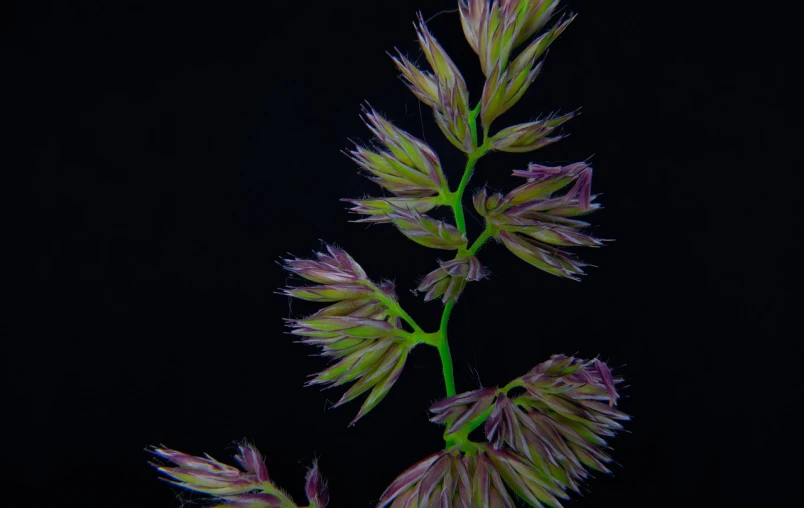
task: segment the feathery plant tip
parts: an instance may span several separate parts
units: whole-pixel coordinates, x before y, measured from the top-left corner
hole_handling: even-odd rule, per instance
[[[401,473],[382,494],[376,507],[513,507],[515,496],[532,506],[558,508],[592,472],[609,473],[608,441],[629,417],[616,408],[620,378],[602,361],[555,355],[503,386],[456,392],[447,330],[452,309],[469,283],[481,281],[486,273],[478,252],[492,238],[519,259],[551,275],[578,280],[587,266],[569,249],[602,246],[604,241],[590,235],[585,217],[600,207],[591,191],[593,169],[585,161],[554,167],[531,162],[525,169],[511,170],[518,185],[505,194],[482,188],[473,191],[472,207],[486,226],[476,239],[468,238],[463,200],[476,163],[489,152],[532,152],[562,139],[560,128],[578,112],[547,116],[530,122],[497,128],[502,115],[518,103],[539,74],[546,51],[575,18],[556,15],[559,0],[458,0],[458,13],[466,40],[477,57],[486,81],[474,105],[462,74],[419,15],[414,28],[428,68],[420,68],[400,51],[390,55],[410,91],[433,112],[434,121],[448,141],[467,157],[458,185],[452,185],[436,152],[422,140],[401,129],[367,103],[360,116],[376,140],[370,145],[355,144],[346,154],[383,192],[383,196],[343,199],[359,222],[390,224],[419,246],[453,252],[451,259],[439,259],[414,289],[427,301],[441,300],[441,324],[438,330],[425,331],[402,307],[390,281],[374,281],[347,251],[329,244],[312,259],[284,258],[283,267],[300,281],[280,291],[286,296],[325,305],[305,318],[285,320],[290,333],[299,343],[317,347],[331,362],[320,372],[311,374],[306,386],[347,387],[334,408],[363,397],[362,404],[350,425],[364,417],[384,399],[401,375],[411,350],[419,345],[435,348],[442,363],[446,397],[429,408],[432,422],[443,426],[444,447]],[[235,458],[242,470],[207,457],[195,457],[160,446],[149,450],[161,463],[154,466],[175,486],[212,496],[219,507],[297,507],[288,494],[271,482],[260,453],[250,444],[244,442]],[[330,499],[327,486],[315,461],[306,476],[305,489],[309,508],[324,508]],[[427,215],[437,207],[451,208],[452,222]]]

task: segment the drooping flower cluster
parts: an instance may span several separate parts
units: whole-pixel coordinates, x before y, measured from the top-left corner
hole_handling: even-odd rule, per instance
[[[304,319],[287,319],[292,334],[303,338],[299,342],[321,347],[321,356],[332,358],[335,363],[318,373],[306,384],[337,386],[354,382],[335,405],[339,406],[371,390],[352,424],[374,408],[388,393],[403,370],[408,354],[415,344],[407,340],[399,318],[390,312],[387,302],[396,300],[390,282],[376,285],[369,280],[366,273],[348,253],[333,246],[327,246],[327,252],[317,252],[317,260],[297,259],[285,259],[285,269],[319,285],[287,288],[284,294],[305,300],[330,304]]]
[[[514,506],[503,485],[534,506],[561,507],[559,499],[567,499],[567,489],[579,492],[580,483],[588,476],[586,468],[607,473],[606,463],[612,459],[602,450],[607,444],[606,439],[623,427],[619,422],[630,418],[613,407],[619,396],[614,386],[623,380],[612,376],[610,367],[598,360],[585,361],[556,354],[548,361],[538,365],[503,389],[483,388],[444,399],[431,407],[433,422],[446,425],[445,438],[455,437],[459,442],[454,447],[421,461],[398,477],[385,492],[378,506],[405,506],[413,499],[421,506]],[[468,432],[482,425],[487,442],[475,443],[467,440]],[[440,486],[444,504],[427,504],[433,483]],[[466,488],[452,478],[471,477]],[[508,395],[516,387],[526,389],[521,395]]]
[[[160,459],[173,463],[175,467],[151,463],[158,471],[171,479],[167,481],[185,489],[214,496],[217,508],[293,508],[297,507],[288,494],[271,482],[262,457],[257,449],[249,443],[240,444],[235,459],[243,469],[239,469],[220,462],[207,455],[203,457],[192,456],[172,449],[156,447],[147,450]],[[321,475],[316,461],[307,473],[305,490],[310,508],[325,508],[329,501],[328,489]]]
[[[443,303],[457,300],[468,281],[478,281],[485,275],[484,268],[475,256],[466,256],[443,262],[439,262],[440,267],[426,275],[416,290],[425,293],[424,301],[429,301],[441,297]]]
[[[530,164],[528,170],[514,170],[514,175],[528,179],[526,183],[517,187],[507,194],[496,193],[489,196],[484,187],[474,198],[474,209],[494,226],[498,237],[507,248],[518,257],[538,268],[552,274],[577,280],[585,265],[563,248],[581,246],[596,247],[602,245],[602,241],[582,232],[590,223],[572,218],[590,213],[599,208],[593,201],[595,196],[591,195],[592,168],[583,162],[560,167],[552,167]],[[571,184],[571,188],[561,195],[555,194]]]
[[[403,473],[385,490],[376,508],[383,508],[387,506],[391,508],[424,507],[469,508],[478,507],[514,507],[513,501],[508,493],[504,482],[494,465],[485,453],[463,454],[454,449],[441,451],[415,464]]]
[[[506,394],[499,394],[483,430],[497,456],[526,463],[533,474],[542,480],[543,488],[555,496],[562,497],[563,490],[570,489],[579,493],[579,483],[588,476],[585,467],[608,474],[605,464],[612,460],[601,448],[607,445],[605,438],[610,437],[623,428],[617,420],[629,420],[628,416],[613,407],[618,397],[615,387],[623,379],[612,377],[609,367],[599,360],[586,362],[570,357],[559,355],[537,366],[520,379],[527,393],[511,398]]]
[[[483,128],[487,133],[492,122],[518,102],[539,74],[542,64],[537,62],[551,44],[575,18],[561,19],[548,31],[528,44],[515,58],[511,59],[512,52],[527,41],[547,24],[558,4],[557,0],[522,1],[516,0],[492,2],[485,0],[460,0],[459,12],[466,39],[479,58],[481,67],[487,79],[481,97],[480,117]],[[560,138],[544,138],[573,115],[560,117],[513,126],[503,130],[494,137],[492,146],[499,151],[521,152],[535,150]]]

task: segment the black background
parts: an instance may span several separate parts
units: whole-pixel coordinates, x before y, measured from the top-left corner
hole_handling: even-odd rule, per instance
[[[143,449],[154,443],[230,461],[235,440],[250,438],[264,454],[273,478],[301,503],[304,469],[315,456],[330,483],[333,507],[370,506],[399,472],[442,446],[441,429],[428,422],[425,408],[444,394],[436,351],[420,346],[389,396],[354,428],[346,428],[360,404],[326,411],[340,394],[300,386],[324,362],[284,334],[282,317],[304,315],[315,308],[275,294],[287,277],[276,262],[288,252],[306,257],[325,240],[346,248],[375,279],[394,278],[403,306],[430,330],[437,326],[440,303],[424,304],[409,291],[443,254],[414,245],[390,227],[353,224],[339,199],[379,193],[339,151],[370,136],[357,115],[364,100],[437,149],[454,187],[462,169],[462,156],[441,137],[428,113],[404,87],[385,52],[396,47],[418,59],[412,21],[419,8],[427,18],[456,6],[453,0],[384,2],[352,0],[345,2],[66,2],[12,4],[3,25],[3,53],[16,121],[14,128],[25,177],[21,248],[33,250],[22,273],[25,283],[14,296],[3,361],[5,421],[3,498],[27,500],[26,506],[177,506],[176,490],[158,480]],[[789,103],[782,97],[791,75],[781,55],[791,34],[782,28],[784,15],[708,5],[569,0],[563,4],[580,15],[550,51],[541,77],[500,125],[583,107],[564,141],[528,155],[493,154],[480,161],[470,190],[486,183],[495,189],[511,189],[510,171],[533,161],[560,164],[591,158],[603,210],[591,217],[598,236],[617,240],[603,249],[579,253],[595,266],[580,284],[555,278],[531,268],[492,243],[480,252],[492,277],[469,287],[454,312],[450,330],[458,391],[484,386],[504,383],[557,352],[606,359],[629,380],[621,407],[635,418],[614,443],[614,476],[595,478],[567,506],[772,506],[789,496],[781,477],[790,469],[771,455],[788,447],[793,410],[787,396],[800,388],[792,334],[781,325],[794,293],[786,256],[799,229],[773,230],[797,205],[798,186],[782,172],[793,163],[778,154],[798,137]],[[476,101],[482,82],[476,59],[464,41],[456,13],[442,13],[428,24],[466,75]],[[477,235],[478,222],[469,218],[470,234]]]

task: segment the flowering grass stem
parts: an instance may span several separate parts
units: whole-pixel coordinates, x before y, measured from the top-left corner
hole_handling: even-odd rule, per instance
[[[439,332],[440,340],[437,346],[442,365],[442,369],[444,378],[447,397],[455,395],[456,393],[453,371],[453,365],[447,335],[447,328],[450,315],[455,303],[454,301],[450,301],[445,305],[441,320]]]
[[[467,230],[462,202],[464,193],[472,174],[474,167],[479,159],[489,151],[491,146],[487,139],[482,145],[478,146],[477,118],[480,112],[481,105],[479,102],[469,115],[469,125],[474,144],[477,148],[469,153],[463,175],[455,192],[451,193],[450,205],[453,210],[457,228],[461,233],[466,234]],[[453,365],[447,335],[448,321],[456,301],[449,301],[445,306],[442,315],[439,332],[440,340],[437,346],[441,362],[447,396],[452,396],[456,393],[453,370]],[[480,247],[493,233],[487,228],[473,244],[467,252],[474,254]],[[459,251],[459,255],[464,253]]]
[[[586,162],[551,167],[533,162],[511,174],[526,181],[505,194],[482,188],[473,195],[472,206],[486,226],[472,242],[468,237],[463,199],[477,162],[490,151],[521,153],[533,151],[562,139],[559,127],[577,114],[578,110],[500,129],[490,136],[490,125],[521,98],[541,70],[541,56],[575,16],[563,16],[547,32],[532,40],[554,15],[560,0],[459,0],[458,9],[467,41],[477,55],[486,81],[476,106],[470,109],[470,94],[461,72],[427,27],[422,14],[416,27],[419,43],[431,70],[421,69],[400,52],[391,56],[411,92],[433,111],[435,122],[450,144],[466,155],[465,166],[456,188],[452,191],[438,154],[422,140],[396,126],[367,104],[361,117],[376,139],[370,144],[357,144],[347,154],[369,178],[393,196],[343,199],[361,219],[353,222],[391,224],[419,246],[453,252],[453,259],[442,260],[420,280],[414,292],[422,294],[425,302],[440,300],[444,305],[438,329],[427,332],[402,308],[391,280],[372,281],[364,269],[343,249],[329,244],[312,259],[284,259],[284,268],[307,282],[282,289],[280,294],[326,305],[307,318],[285,320],[297,342],[318,347],[330,364],[305,384],[327,388],[351,384],[333,408],[367,395],[351,426],[383,401],[401,375],[411,351],[421,343],[438,349],[447,397],[430,406],[431,422],[444,425],[445,448],[408,468],[385,490],[376,508],[454,506],[514,506],[513,493],[532,507],[559,507],[589,474],[589,470],[609,473],[606,437],[614,436],[628,416],[614,408],[619,395],[614,385],[623,382],[603,361],[555,355],[502,387],[485,387],[457,393],[448,334],[449,318],[467,283],[481,280],[489,273],[476,255],[491,237],[523,261],[551,275],[578,280],[586,265],[565,248],[602,246],[604,241],[583,232],[590,224],[579,218],[599,208],[591,191],[592,169]],[[298,506],[270,480],[261,454],[246,442],[235,457],[243,471],[208,457],[195,457],[156,446],[151,452],[178,467],[153,464],[176,486],[213,496],[219,508],[326,508],[330,494],[315,460],[305,479],[306,506]],[[430,210],[445,205],[453,211],[454,223],[427,215]],[[531,40],[516,56],[511,52]]]
[[[472,174],[474,167],[479,159],[488,152],[491,146],[486,140],[482,145],[478,146],[477,118],[480,112],[481,105],[479,102],[469,115],[469,125],[474,144],[477,148],[468,154],[466,165],[457,189],[450,196],[450,205],[453,210],[457,228],[461,233],[466,234],[467,230],[462,202],[464,193]],[[447,398],[456,394],[453,370],[453,364],[447,334],[448,323],[455,301],[446,302],[442,315],[439,331],[440,340],[437,346],[442,366]],[[474,254],[492,233],[487,228],[472,245],[468,252]],[[459,251],[459,255],[464,253]]]

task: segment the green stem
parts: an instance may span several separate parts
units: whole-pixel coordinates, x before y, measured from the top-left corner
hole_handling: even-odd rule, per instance
[[[372,284],[366,283],[367,285],[375,290],[375,297],[388,308],[389,312],[402,319],[411,326],[416,334],[426,335],[424,331],[406,311],[402,308],[398,302],[384,293],[378,288]]]
[[[488,221],[484,230],[472,244],[468,250],[468,252],[472,255],[476,254],[477,252],[488,239],[492,237],[497,233],[497,229],[491,224]]]
[[[445,305],[441,320],[439,331],[440,340],[437,346],[442,365],[443,376],[444,378],[447,398],[456,394],[453,370],[453,365],[447,335],[447,327],[450,315],[455,302],[451,301]]]
[[[463,174],[457,190],[452,195],[452,201],[451,206],[453,209],[456,221],[456,225],[462,233],[466,234],[466,227],[464,214],[462,200],[467,184],[471,177],[472,171],[477,161],[484,153],[478,150],[469,154],[465,170]]]
[[[472,174],[475,164],[491,148],[487,138],[483,144],[478,147],[477,118],[480,112],[480,103],[475,107],[469,114],[469,125],[474,144],[477,148],[469,153],[465,169],[456,191],[449,195],[450,205],[453,210],[457,227],[461,233],[466,234],[467,230],[462,202],[464,193]],[[455,301],[447,303],[444,308],[439,329],[440,339],[437,346],[441,362],[447,397],[452,396],[456,394],[452,361],[447,334],[448,323]],[[482,234],[472,246],[476,251],[489,236],[488,232],[484,231],[485,238]]]
[[[445,435],[445,439],[447,446],[458,445],[462,451],[467,452],[477,447],[468,437],[472,432],[483,424],[493,410],[494,406],[492,405],[485,410],[485,411],[459,430],[451,434]],[[524,386],[524,382],[519,378],[513,380],[503,387],[496,390],[495,397],[506,393],[515,387],[519,387]]]

